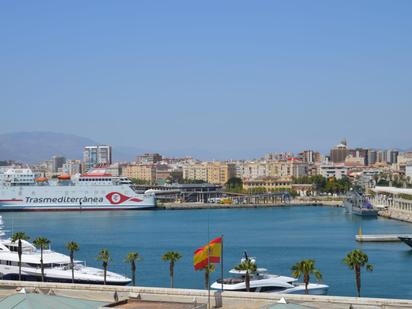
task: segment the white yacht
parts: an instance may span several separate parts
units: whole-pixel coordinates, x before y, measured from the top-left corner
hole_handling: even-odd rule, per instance
[[[70,265],[70,257],[66,255],[50,250],[43,250],[43,260],[45,281],[50,282],[61,282],[72,283],[72,273]],[[18,242],[12,242],[11,239],[0,239],[0,279],[9,280],[18,280],[19,274]],[[22,240],[22,266],[21,268],[22,280],[27,281],[41,281],[41,267],[40,259],[41,253],[30,242]],[[102,269],[95,268],[86,266],[85,262],[74,260],[74,279],[75,283],[95,284],[104,284],[104,273]],[[122,275],[108,271],[106,277],[106,283],[109,285],[126,285],[130,283],[130,279]],[[0,215],[0,226],[2,223]]]
[[[305,283],[298,283],[296,278],[271,274],[264,268],[258,268],[254,274],[250,274],[250,292],[260,292],[284,294],[305,294]],[[246,271],[233,269],[228,272],[236,276],[223,279],[223,290],[228,291],[246,291],[246,286],[245,279]],[[323,295],[327,294],[329,286],[324,284],[310,283],[308,285],[308,293],[312,295]],[[211,288],[218,290],[222,289],[222,281],[219,279],[211,285]],[[253,258],[249,258],[254,262],[257,261]]]

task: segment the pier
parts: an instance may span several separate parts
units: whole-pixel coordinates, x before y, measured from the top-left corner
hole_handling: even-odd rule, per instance
[[[398,238],[401,237],[412,237],[412,235],[410,234],[374,234],[376,235],[371,234],[369,235],[356,235],[355,237],[356,241],[361,242],[400,242],[402,241]]]

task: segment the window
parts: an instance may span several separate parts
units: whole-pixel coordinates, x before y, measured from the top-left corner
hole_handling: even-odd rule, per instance
[[[265,287],[261,287],[260,292],[271,292],[284,290],[284,288],[283,287],[271,286],[267,286]]]

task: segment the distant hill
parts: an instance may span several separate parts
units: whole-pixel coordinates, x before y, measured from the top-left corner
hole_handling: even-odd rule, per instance
[[[62,155],[69,159],[82,159],[82,154],[84,146],[100,144],[92,139],[69,134],[52,132],[17,132],[13,133],[0,134],[0,160],[13,160],[26,163],[37,163],[49,159],[54,155]],[[128,146],[113,146],[113,161],[130,161],[135,159],[137,155],[146,151],[144,149]]]
[[[84,146],[96,144],[96,142],[88,138],[68,134],[49,132],[17,132],[15,133],[0,134],[0,160],[14,160],[29,163],[34,163],[49,159],[54,155],[62,155],[71,159],[82,159],[82,150]]]

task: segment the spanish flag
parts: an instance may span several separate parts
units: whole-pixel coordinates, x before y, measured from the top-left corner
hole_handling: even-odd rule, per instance
[[[219,237],[209,242],[209,244],[196,250],[194,253],[194,270],[198,270],[202,269],[207,266],[209,261],[211,262],[209,263],[220,263],[222,251],[222,237]]]

